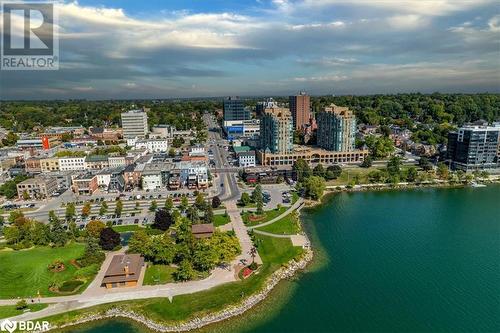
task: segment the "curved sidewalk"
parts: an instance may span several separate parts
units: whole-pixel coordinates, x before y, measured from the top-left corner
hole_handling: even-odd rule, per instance
[[[283,213],[280,215],[267,222],[252,226],[246,227],[250,230],[253,230],[257,228],[263,227],[274,223],[280,220],[288,215],[294,211],[297,210],[301,209],[305,201],[301,198],[299,198],[292,206]]]

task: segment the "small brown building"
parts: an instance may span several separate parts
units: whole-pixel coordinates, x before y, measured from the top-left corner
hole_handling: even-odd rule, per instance
[[[211,237],[214,232],[214,225],[212,224],[195,224],[193,225],[192,226],[192,233],[194,237],[198,239]]]
[[[142,267],[144,266],[144,258],[137,254],[120,254],[113,257],[103,279],[101,286],[108,288],[106,289],[121,287],[130,287],[137,286],[140,276]]]

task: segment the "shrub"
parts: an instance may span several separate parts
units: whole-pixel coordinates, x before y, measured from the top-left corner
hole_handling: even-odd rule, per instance
[[[19,310],[23,310],[27,308],[28,306],[27,302],[24,299],[19,301],[16,304],[16,309]]]

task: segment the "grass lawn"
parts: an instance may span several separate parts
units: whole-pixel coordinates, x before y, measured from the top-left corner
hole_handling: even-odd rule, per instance
[[[7,318],[19,315],[24,313],[26,311],[24,310],[17,310],[15,305],[9,305],[7,306],[0,306],[0,319],[5,318]],[[32,312],[40,311],[48,306],[48,304],[28,304],[28,309]]]
[[[149,263],[146,269],[143,285],[151,285],[164,284],[174,282],[173,274],[176,270],[176,268],[166,265],[151,265]]]
[[[285,235],[289,235],[296,234],[300,231],[300,225],[296,213],[291,213],[283,218],[271,224],[257,229],[258,230],[267,232],[275,234]]]
[[[144,228],[138,225],[122,225],[120,226],[112,226],[112,229],[119,233],[122,232],[131,232],[139,230]]]
[[[227,214],[227,216],[221,215],[214,215],[214,226],[216,226],[216,227],[224,225],[230,223],[230,218]]]
[[[341,174],[339,178],[333,180],[327,181],[327,185],[330,186],[348,185],[349,181],[352,181],[357,176],[359,180],[359,184],[364,184],[369,183],[367,176],[372,171],[380,169],[376,167],[362,168],[358,168],[347,168],[343,169]]]
[[[31,249],[16,251],[0,251],[0,266],[2,269],[2,274],[0,274],[0,298],[29,297],[36,297],[38,290],[42,296],[54,296],[58,294],[49,291],[49,286],[52,281],[62,282],[72,280],[77,268],[70,264],[70,260],[79,258],[83,254],[84,248],[83,244],[72,243],[62,248],[38,247]],[[56,259],[62,260],[66,268],[64,271],[56,273],[48,270],[48,265]],[[78,290],[83,291],[85,286]]]
[[[289,239],[274,238],[260,235],[255,235],[259,253],[264,263],[257,273],[242,281],[228,283],[202,292],[177,296],[173,298],[172,302],[165,298],[154,298],[142,300],[122,302],[102,305],[85,310],[78,310],[43,319],[55,324],[74,320],[89,313],[97,313],[104,312],[111,308],[122,307],[142,314],[156,321],[171,324],[176,322],[188,320],[194,316],[200,316],[220,310],[231,304],[235,304],[245,297],[260,290],[268,276],[282,265],[303,252],[302,248],[293,246]]]
[[[250,214],[253,214],[250,212],[245,212],[242,216],[242,218],[244,222],[247,226],[255,226],[269,221],[279,216],[285,212],[289,207],[285,207],[283,206],[278,209],[268,210],[270,211],[264,211],[264,213],[263,218],[258,220],[259,221],[254,221],[250,222],[249,218]]]

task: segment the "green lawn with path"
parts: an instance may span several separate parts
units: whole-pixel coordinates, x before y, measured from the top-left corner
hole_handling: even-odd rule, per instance
[[[296,234],[300,232],[300,224],[297,216],[295,212],[294,212],[271,224],[258,228],[256,229],[258,230],[281,235],[291,235]]]
[[[0,319],[5,318],[9,318],[15,316],[20,315],[28,311],[22,310],[18,310],[15,305],[9,305],[7,306],[0,306]],[[48,305],[49,304],[45,304],[41,303],[42,304],[30,304],[29,303],[28,308],[29,312],[34,312],[39,311],[47,307]]]
[[[177,269],[173,267],[166,265],[156,265],[148,264],[146,270],[143,285],[151,285],[164,284],[174,282],[173,274]]]
[[[255,234],[255,237],[259,253],[264,263],[257,273],[242,281],[228,283],[205,291],[190,294],[175,296],[171,302],[166,298],[155,298],[114,303],[101,305],[84,310],[77,310],[45,319],[54,324],[60,324],[75,320],[91,313],[100,313],[118,307],[140,313],[158,322],[169,324],[185,321],[195,316],[199,317],[212,312],[219,311],[231,304],[235,304],[241,301],[242,297],[248,296],[260,290],[271,273],[293,258],[299,256],[304,250],[299,247],[294,247],[289,239],[269,237]]]
[[[242,214],[242,218],[244,222],[247,226],[254,226],[270,221],[275,218],[279,216],[285,212],[290,208],[288,207],[282,206],[280,207],[272,210],[264,211],[264,213],[261,218],[255,221],[250,221],[250,215],[255,214],[252,212],[246,212]]]
[[[62,284],[65,281],[73,280],[75,273],[78,269],[70,263],[70,260],[80,258],[84,251],[84,244],[73,243],[61,248],[39,247],[30,249],[17,251],[0,250],[0,266],[2,269],[0,276],[0,299],[19,297],[36,297],[38,292],[43,296],[55,296],[59,294],[50,291],[49,287],[52,281],[54,281]],[[52,272],[46,267],[56,259],[62,261],[65,265],[65,270],[61,272]],[[83,291],[85,286],[78,290]]]
[[[215,215],[214,218],[214,226],[216,226],[216,227],[224,225],[230,223],[230,217],[227,215]]]

